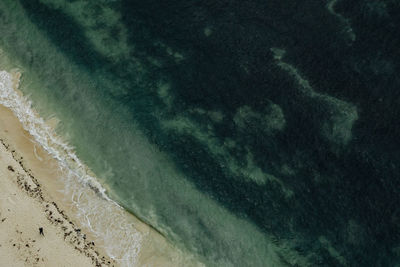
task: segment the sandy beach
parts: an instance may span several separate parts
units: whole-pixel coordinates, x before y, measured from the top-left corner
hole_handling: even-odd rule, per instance
[[[24,129],[22,124],[10,109],[0,105],[0,241],[0,266],[192,266],[199,265],[173,246],[159,233],[129,213],[99,196],[97,192],[88,186],[83,186],[79,196],[71,195],[71,190],[66,190],[66,184],[61,180],[64,174],[57,160],[35,141],[34,137]],[[96,203],[100,211],[94,214],[84,214],[80,208],[85,203]],[[21,73],[14,72],[13,86],[17,89]],[[124,258],[126,254],[130,254],[133,250],[135,258]],[[119,229],[123,223],[129,224],[123,232]],[[39,233],[39,227],[43,228],[44,236]],[[120,244],[107,244],[116,240]],[[105,229],[107,233],[103,235],[99,232]],[[84,223],[82,218],[86,218],[89,223]],[[55,124],[55,120],[45,123]],[[126,247],[117,247],[127,243]],[[133,241],[137,242],[131,247]],[[81,206],[77,205],[79,201]]]
[[[1,106],[0,111],[0,229],[0,265],[6,266],[112,266],[116,263],[95,247],[95,242],[86,235],[58,206],[51,195],[47,193],[48,188],[44,187],[35,176],[41,173],[40,165],[33,168],[35,162],[30,162],[29,147],[33,145],[27,137],[28,133],[24,131],[18,121],[13,115],[11,111]],[[39,227],[43,228],[44,235],[40,235]],[[15,147],[24,148],[18,151]]]
[[[28,168],[22,156],[2,138],[0,146],[0,181],[1,185],[0,190],[1,199],[0,204],[0,265],[10,266],[112,266],[112,260],[98,252],[93,241],[87,239],[85,234],[76,226],[47,194],[41,189],[41,185]],[[2,133],[7,131],[2,122],[0,128]],[[44,235],[39,234],[39,228],[43,228]]]

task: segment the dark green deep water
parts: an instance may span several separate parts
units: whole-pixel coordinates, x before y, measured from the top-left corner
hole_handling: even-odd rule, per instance
[[[197,255],[209,266],[400,266],[400,69],[400,2],[395,0],[313,1],[264,0],[168,1],[104,0],[100,1],[80,0],[1,0],[0,5],[0,47],[15,60],[13,64],[24,72],[22,88],[43,116],[56,115],[62,123],[58,130],[76,147],[78,156],[88,164],[109,188],[111,197],[164,234],[174,243]]]

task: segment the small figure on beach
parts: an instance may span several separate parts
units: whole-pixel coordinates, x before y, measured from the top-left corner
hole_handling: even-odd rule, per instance
[[[44,236],[44,234],[43,227],[39,227],[39,234]]]

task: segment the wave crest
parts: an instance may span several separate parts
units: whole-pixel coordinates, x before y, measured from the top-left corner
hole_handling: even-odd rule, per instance
[[[64,193],[65,197],[72,196],[72,201],[77,211],[78,219],[83,226],[89,228],[96,238],[104,241],[104,249],[109,256],[114,259],[123,266],[135,266],[137,262],[144,234],[136,230],[126,211],[115,202],[108,198],[106,191],[93,175],[91,175],[88,167],[83,163],[79,159],[74,152],[74,149],[64,141],[56,134],[54,129],[45,122],[32,107],[32,103],[17,90],[21,74],[19,72],[11,73],[4,71],[0,71],[0,104],[10,109],[15,115],[21,123],[24,129],[28,131],[34,138],[52,157],[56,159],[63,174],[62,181],[65,186]]]

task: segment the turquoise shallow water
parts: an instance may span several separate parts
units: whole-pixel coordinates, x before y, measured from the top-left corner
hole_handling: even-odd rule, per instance
[[[262,1],[201,3],[194,1],[177,1],[166,3],[154,1],[105,1],[5,0],[0,3],[1,48],[13,61],[7,65],[23,70],[22,91],[30,98],[43,117],[55,116],[61,120],[58,130],[76,149],[77,155],[92,169],[107,188],[109,196],[164,234],[173,243],[198,257],[209,266],[371,266],[388,266],[398,263],[398,241],[392,236],[397,236],[398,208],[393,204],[399,197],[397,190],[399,161],[396,119],[400,111],[395,106],[398,64],[393,58],[398,57],[396,30],[398,5],[392,1],[355,1],[352,5],[341,1],[323,1],[319,3],[292,3],[288,1]],[[369,30],[388,42],[377,42],[368,35]]]
[[[16,60],[9,65],[23,71],[21,90],[32,99],[35,106],[43,117],[56,116],[61,121],[58,130],[76,149],[78,156],[97,173],[101,180],[110,189],[109,194],[122,205],[145,221],[152,225],[179,247],[196,254],[212,265],[230,265],[231,260],[242,255],[244,247],[250,255],[259,254],[256,247],[247,247],[246,243],[253,243],[264,250],[269,244],[269,238],[260,233],[256,227],[242,219],[238,218],[222,207],[214,200],[196,189],[174,162],[149,139],[135,120],[139,117],[154,116],[159,114],[147,114],[147,110],[140,110],[142,105],[154,105],[153,95],[140,93],[133,100],[138,104],[138,113],[131,109],[131,103],[124,105],[121,101],[128,90],[120,79],[104,73],[104,69],[100,67],[98,73],[75,63],[50,41],[44,32],[29,20],[18,3],[6,3],[2,7],[15,20],[7,25],[3,25],[2,32],[10,34],[3,41],[4,52],[9,54]],[[258,256],[251,256],[251,260],[260,264],[267,259],[274,260],[273,252],[268,249]],[[145,84],[132,84],[143,91],[152,89],[152,81]],[[139,79],[144,79],[145,74],[139,69],[137,75]],[[214,234],[219,236],[221,244],[215,244]],[[169,87],[163,82],[158,82],[157,87]],[[20,39],[9,41],[17,34]],[[29,39],[24,38],[28,33]]]

